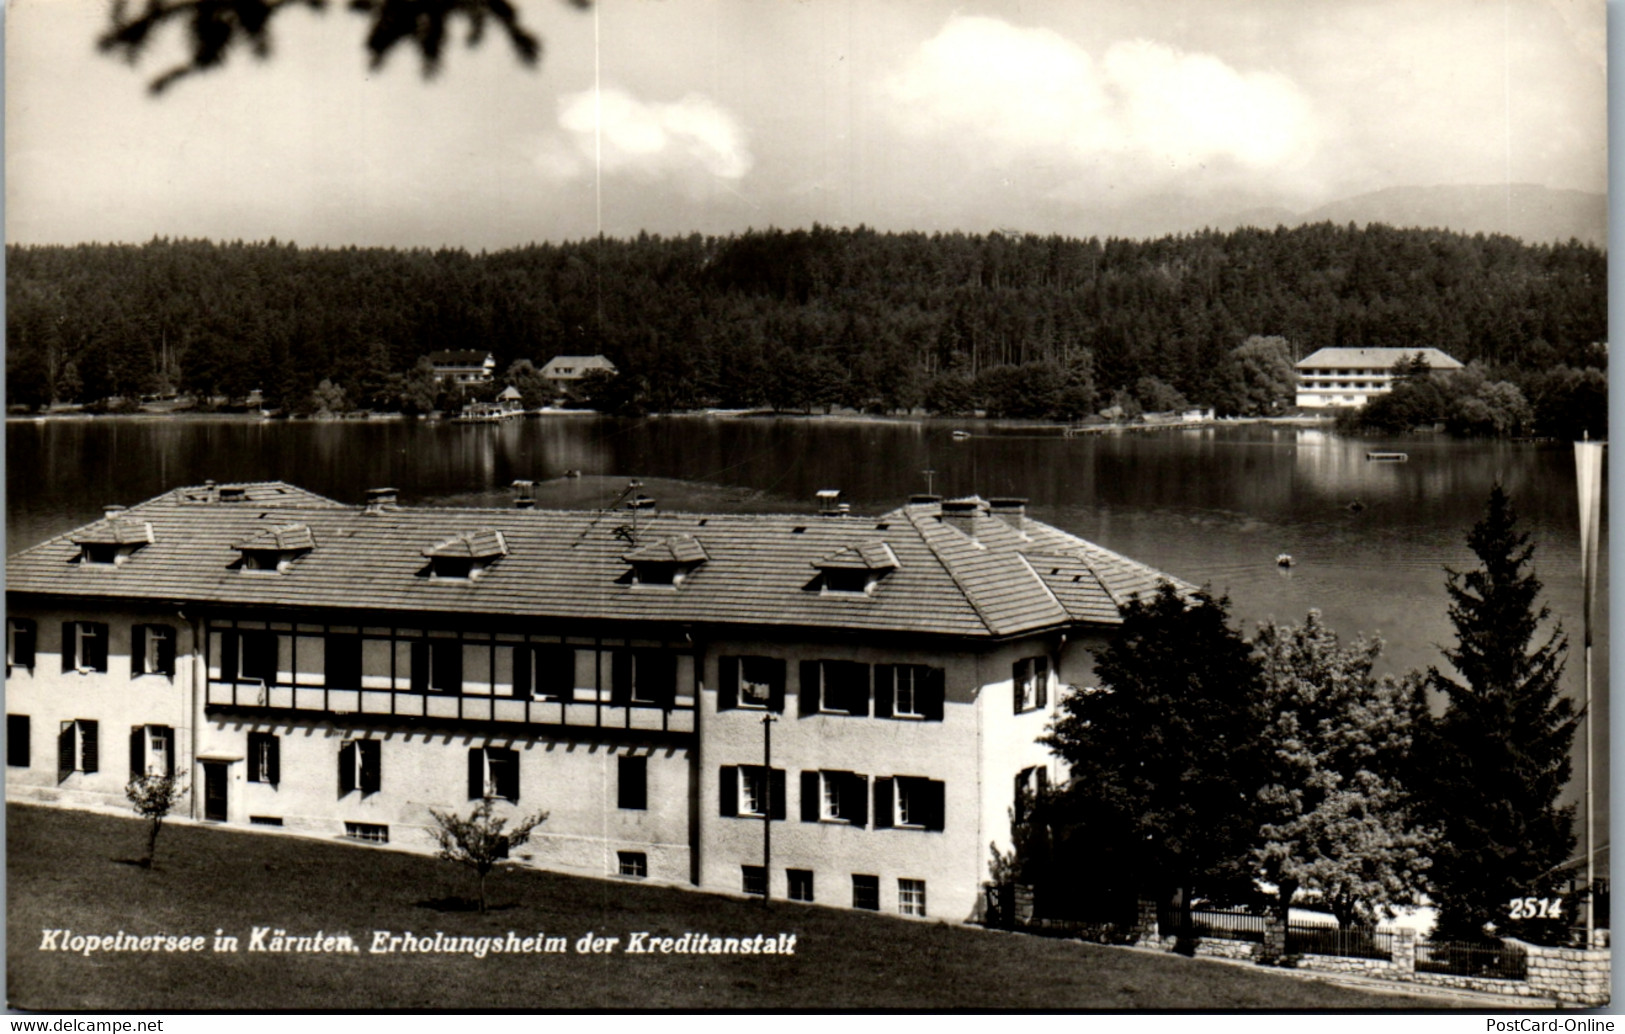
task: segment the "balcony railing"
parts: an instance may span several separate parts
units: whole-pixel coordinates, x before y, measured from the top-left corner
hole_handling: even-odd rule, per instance
[[[678,696],[670,706],[634,702],[629,705],[604,699],[566,700],[385,689],[346,689],[262,684],[258,682],[229,683],[210,681],[206,698],[209,707],[266,709],[433,720],[489,722],[683,734],[693,734],[695,727],[693,699]],[[593,690],[578,691],[578,697],[595,694]]]

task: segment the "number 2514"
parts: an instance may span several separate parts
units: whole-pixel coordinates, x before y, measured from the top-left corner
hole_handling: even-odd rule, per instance
[[[1525,897],[1512,899],[1510,903],[1510,919],[1554,919],[1560,917],[1563,903],[1561,899]]]

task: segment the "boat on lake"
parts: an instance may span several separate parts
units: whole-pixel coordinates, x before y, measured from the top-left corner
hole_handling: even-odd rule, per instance
[[[1388,462],[1404,462],[1408,461],[1408,454],[1403,452],[1367,451],[1366,456],[1367,461]]]

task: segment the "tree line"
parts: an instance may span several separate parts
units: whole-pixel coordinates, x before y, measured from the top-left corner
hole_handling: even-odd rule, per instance
[[[1391,676],[1374,674],[1382,644],[1362,638],[1347,644],[1312,611],[1302,625],[1265,623],[1249,642],[1230,624],[1227,601],[1202,591],[1184,595],[1169,585],[1127,607],[1120,635],[1096,657],[1097,686],[1068,695],[1045,741],[1068,766],[1071,781],[1026,800],[1014,816],[1015,852],[996,861],[996,874],[1037,885],[1040,910],[1056,916],[1086,916],[1101,900],[1179,899],[1270,910],[1284,925],[1293,906],[1332,912],[1342,926],[1369,925],[1426,896],[1438,910],[1437,939],[1477,939],[1493,929],[1546,943],[1566,943],[1575,911],[1531,919],[1508,909],[1513,899],[1556,897],[1575,845],[1573,808],[1557,803],[1571,770],[1570,752],[1580,715],[1558,687],[1568,648],[1562,628],[1548,628],[1528,534],[1520,530],[1511,503],[1498,485],[1467,540],[1481,566],[1448,574],[1449,613],[1458,638],[1443,654],[1448,667]]]
[[[291,244],[156,239],[143,245],[8,246],[7,381],[12,403],[28,405],[181,392],[205,398],[261,391],[270,405],[301,405],[325,379],[357,407],[399,409],[403,381],[423,355],[438,349],[487,349],[502,369],[563,354],[604,354],[622,371],[603,399],[618,409],[671,411],[709,406],[969,412],[1068,419],[1109,407],[1157,409],[1180,403],[1244,414],[1282,405],[1279,366],[1323,347],[1436,347],[1502,377],[1561,366],[1582,370],[1606,363],[1606,255],[1585,243],[1529,245],[1508,237],[1321,224],[1293,228],[1210,231],[1146,241],[1007,234],[925,234],[825,228],[541,244],[501,251],[300,248]]]

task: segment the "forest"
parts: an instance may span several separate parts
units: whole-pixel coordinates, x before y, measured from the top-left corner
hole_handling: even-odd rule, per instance
[[[1294,228],[1211,231],[1144,241],[1010,234],[921,234],[826,228],[538,244],[490,253],[155,239],[147,243],[7,247],[7,385],[10,405],[32,406],[180,393],[203,399],[262,393],[267,405],[308,411],[323,381],[351,407],[399,410],[410,371],[431,350],[475,348],[493,352],[501,372],[520,360],[540,366],[555,354],[606,354],[621,372],[596,401],[617,410],[670,411],[704,407],[942,412],[1075,419],[1111,405],[1150,409],[1186,404],[1245,414],[1283,407],[1268,368],[1328,346],[1436,347],[1469,364],[1488,382],[1535,391],[1532,380],[1566,369],[1570,381],[1606,367],[1606,254],[1580,242],[1536,246],[1508,237],[1324,223]]]

